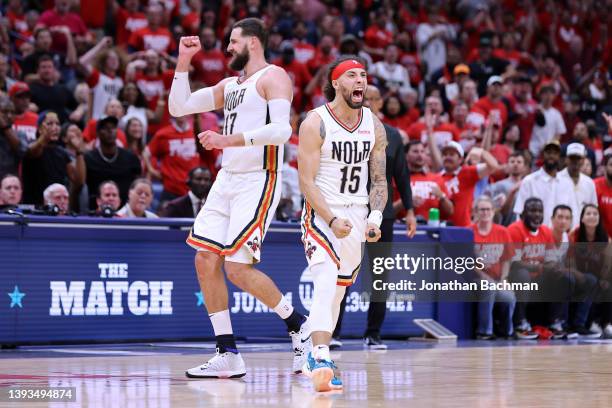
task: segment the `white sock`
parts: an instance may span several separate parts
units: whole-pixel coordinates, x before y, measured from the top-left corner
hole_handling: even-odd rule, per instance
[[[281,296],[281,298],[277,306],[275,306],[273,310],[278,314],[281,319],[286,319],[293,313],[294,309],[292,305],[289,302],[284,296]]]
[[[328,345],[317,345],[313,347],[313,355],[316,360],[320,360],[331,361],[330,353]]]
[[[215,335],[216,336],[229,334],[233,334],[230,316],[229,310],[227,309],[214,313],[209,315],[213,328]]]

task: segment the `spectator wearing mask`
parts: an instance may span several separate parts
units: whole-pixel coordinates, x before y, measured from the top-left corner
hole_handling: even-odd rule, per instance
[[[151,182],[147,179],[143,178],[139,178],[133,181],[129,189],[128,201],[125,206],[120,209],[117,213],[118,216],[126,218],[158,218],[158,216],[152,212],[148,210],[153,200],[153,191]]]
[[[513,209],[515,204],[516,195],[521,185],[522,180],[528,172],[528,166],[525,157],[522,153],[517,151],[511,154],[509,158],[506,166],[508,177],[492,184],[486,189],[485,193],[490,196],[495,204],[496,208],[500,215],[502,225],[507,226],[514,221]]]
[[[587,204],[597,204],[597,195],[594,181],[592,179],[581,172],[582,163],[586,158],[586,149],[584,145],[579,143],[572,143],[567,146],[566,168],[559,172],[559,177],[566,179],[572,184],[573,189],[564,193],[572,198],[571,205],[573,214],[578,214],[582,212],[582,208]],[[578,227],[579,223],[578,217],[574,218],[573,228]]]
[[[580,216],[580,226],[570,233],[570,241],[573,245],[575,263],[578,270],[586,274],[592,274],[596,278],[598,290],[595,298],[597,302],[594,306],[596,313],[592,315],[599,315],[598,324],[593,325],[590,330],[585,330],[586,335],[592,337],[599,337],[592,332],[603,332],[603,336],[608,339],[612,338],[612,291],[610,271],[612,271],[612,255],[610,248],[611,238],[607,235],[603,225],[599,207],[589,204],[584,207]]]
[[[189,173],[189,177],[187,183],[189,190],[187,194],[181,197],[175,199],[167,203],[160,212],[160,217],[179,218],[195,218],[204,204],[208,196],[212,183],[212,174],[208,168],[198,166],[192,169]]]
[[[60,121],[62,123],[68,120],[68,112],[72,111],[77,105],[73,95],[66,86],[58,82],[60,76],[56,69],[52,59],[49,55],[43,55],[38,60],[37,68],[38,80],[31,83],[30,88],[33,103],[37,105],[39,111],[57,110],[57,114]]]
[[[21,160],[27,149],[26,138],[24,133],[14,130],[14,125],[15,109],[13,104],[9,98],[4,95],[0,95],[0,177],[9,173],[18,174],[19,166]]]
[[[24,82],[17,82],[11,86],[8,93],[15,108],[15,114],[13,122],[13,130],[18,133],[23,132],[26,138],[25,140],[28,145],[36,140],[37,122],[38,116],[30,110],[30,105],[31,95],[29,86]]]
[[[23,190],[20,179],[16,175],[10,174],[5,174],[0,180],[0,212],[5,212],[10,209],[16,209],[21,202]]]
[[[38,125],[38,135],[36,141],[29,145],[24,158],[22,167],[23,173],[24,195],[24,202],[35,204],[43,204],[43,191],[49,185],[55,183],[70,185],[73,191],[78,191],[84,183],[86,170],[83,154],[84,146],[73,146],[76,152],[76,158],[74,162],[66,149],[61,145],[60,134],[60,121],[57,113],[50,111],[46,111],[39,114]]]
[[[46,188],[43,193],[45,209],[47,213],[52,213],[56,215],[69,215],[69,204],[70,200],[68,191],[63,184],[53,183]]]
[[[139,159],[131,152],[125,149],[118,147],[116,142],[117,136],[117,118],[113,116],[109,116],[101,119],[96,124],[98,144],[94,149],[86,153],[85,157],[87,172],[87,183],[90,194],[98,191],[98,187],[103,181],[112,180],[118,185],[122,202],[126,201],[128,194],[129,187],[134,180],[141,175],[142,170]],[[95,201],[90,198],[90,208],[94,208]]]
[[[160,129],[145,149],[143,156],[149,173],[154,177],[162,181],[164,188],[160,198],[161,203],[172,200],[188,193],[188,188],[185,182],[190,170],[198,166],[199,162],[194,131],[187,116],[171,119],[171,124]]]
[[[441,175],[437,173],[427,172],[425,163],[427,158],[427,154],[425,146],[420,140],[413,140],[408,143],[406,157],[409,170],[413,204],[415,216],[425,220],[429,219],[429,210],[432,208],[440,208],[441,218],[446,219],[452,216],[454,209],[453,203],[448,197],[448,193],[443,179]],[[397,200],[394,204],[395,207],[399,207],[401,203]]]
[[[539,157],[542,150],[548,143],[554,140],[558,142],[566,131],[565,123],[561,114],[552,104],[555,97],[555,91],[553,87],[548,85],[544,85],[540,89],[539,93],[540,103],[538,110],[536,113],[534,125],[529,143],[529,150],[535,158]]]
[[[98,195],[96,198],[96,209],[93,215],[96,216],[108,218],[112,217],[116,217],[121,203],[119,189],[117,185],[114,181],[108,180],[99,184]]]
[[[595,180],[596,193],[598,202],[597,203],[600,210],[602,224],[609,237],[612,237],[612,154],[607,154],[603,159],[602,163],[604,170],[604,175]]]
[[[538,198],[543,202],[544,218],[550,223],[553,209],[560,204],[568,205],[571,209],[573,203],[570,195],[574,188],[573,184],[568,179],[559,176],[558,171],[560,156],[560,149],[559,142],[555,140],[548,143],[544,146],[543,153],[543,166],[538,170],[526,176],[521,183],[513,210],[516,215],[523,213],[526,200],[530,198]]]
[[[480,148],[472,148],[470,153],[479,163],[475,165],[464,165],[464,151],[460,144],[454,141],[449,142],[440,150],[433,140],[433,132],[429,131],[429,145],[433,164],[436,169],[443,167],[442,176],[451,201],[453,202],[454,208],[453,215],[446,219],[455,226],[467,226],[471,224],[470,217],[476,184],[482,179],[499,170],[498,163],[490,153]],[[427,119],[429,123],[429,129],[433,129],[433,121],[431,117]]]
[[[506,280],[510,271],[510,262],[514,255],[512,240],[506,228],[493,222],[495,210],[493,202],[488,196],[483,195],[474,202],[474,223],[472,229],[474,234],[475,252],[476,256],[484,258],[485,267],[481,270],[476,270],[478,277],[483,280],[498,282]],[[497,303],[500,313],[499,318],[501,322],[502,336],[509,337],[513,335],[513,313],[516,299],[513,291],[503,290],[482,291],[482,297],[478,304],[478,313],[476,338],[482,340],[495,340],[493,329],[493,308]]]

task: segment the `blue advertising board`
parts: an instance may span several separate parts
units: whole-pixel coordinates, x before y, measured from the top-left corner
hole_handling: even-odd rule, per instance
[[[191,220],[112,220],[88,218],[68,218],[34,217],[28,219],[0,216],[0,267],[2,295],[5,300],[0,301],[0,344],[20,344],[76,342],[103,342],[135,340],[192,339],[213,338],[213,333],[206,312],[194,269],[194,251],[184,243]],[[312,295],[312,284],[307,269],[299,233],[299,226],[295,224],[273,223],[267,236],[260,268],[268,274],[297,309],[304,313],[308,312]],[[274,312],[248,294],[241,291],[229,283],[229,304],[235,333],[241,337],[286,337],[285,327]],[[413,318],[439,318],[436,303],[387,302],[388,311],[382,335],[408,336],[420,332],[412,322]],[[368,305],[355,291],[349,294],[343,324],[343,335],[358,336],[363,333]],[[423,241],[471,239],[466,229],[454,228],[438,231],[424,229],[416,239]],[[453,309],[447,319],[454,323],[463,322],[464,312]]]

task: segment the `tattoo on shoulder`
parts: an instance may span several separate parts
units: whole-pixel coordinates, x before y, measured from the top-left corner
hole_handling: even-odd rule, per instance
[[[320,123],[320,135],[322,140],[325,140],[326,135],[326,131],[324,122],[321,118]]]
[[[383,124],[382,123],[378,118],[374,116],[374,128],[376,140],[376,148],[380,148],[385,149],[388,143],[386,135],[386,131]]]

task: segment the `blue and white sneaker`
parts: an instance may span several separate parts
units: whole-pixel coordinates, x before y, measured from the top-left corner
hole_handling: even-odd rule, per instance
[[[324,392],[336,390],[342,390],[343,386],[342,380],[337,376],[337,367],[333,361],[321,360],[315,360],[312,353],[308,353],[307,360],[302,369],[302,373],[307,376],[312,380],[316,392]]]

